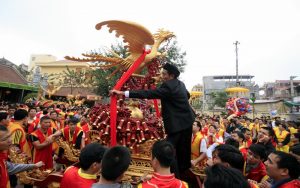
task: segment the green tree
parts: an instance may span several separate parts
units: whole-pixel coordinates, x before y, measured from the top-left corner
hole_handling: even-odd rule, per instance
[[[170,41],[160,48],[159,50],[162,54],[167,53],[164,55],[166,56],[161,58],[162,63],[169,63],[177,66],[182,74],[184,71],[184,69],[187,63],[185,58],[186,56],[186,52],[184,51],[182,52],[180,47],[178,46],[178,42],[175,40],[171,40],[173,41]]]
[[[191,101],[191,105],[194,109],[201,110],[203,105],[203,101],[200,100],[200,98],[196,98],[198,99],[193,99],[195,100]]]
[[[120,76],[120,73],[118,73],[114,75],[108,79],[108,76],[110,76],[114,69],[112,68],[107,70],[97,69],[92,72],[93,78],[94,80],[95,78],[95,86],[94,92],[101,96],[108,97],[109,95],[109,90],[113,88]]]
[[[92,80],[93,80],[94,92],[101,96],[106,97],[110,96],[109,95],[109,90],[113,88],[117,81],[121,76],[121,73],[119,72],[111,76],[111,75],[114,71],[117,68],[111,67],[113,68],[105,69],[99,69],[91,70]],[[102,49],[92,51],[88,54],[98,54],[109,57],[114,57],[116,53],[120,58],[125,58],[129,56],[129,54],[124,47],[122,43],[118,43],[114,45],[111,45],[110,50],[106,50]],[[105,62],[97,62],[100,63],[107,63]]]
[[[209,94],[211,95],[210,96],[213,102],[212,103],[210,107],[210,109],[214,109],[215,106],[222,107],[220,108],[225,108],[226,103],[229,97],[226,92],[213,92]]]
[[[93,78],[95,82],[95,92],[100,95],[106,97],[108,97],[108,93],[111,88],[116,84],[117,80],[121,77],[121,73],[119,72],[118,72],[114,75],[108,79],[108,77],[115,69],[116,68],[112,68],[105,70],[101,69],[97,69],[93,71],[92,72]],[[165,44],[158,51],[166,55],[164,57],[160,59],[162,63],[168,62],[172,64],[174,64],[179,68],[182,73],[186,64],[185,55],[186,57],[186,52],[181,52],[181,50],[178,46],[177,41],[173,41],[173,42]],[[114,44],[109,48],[112,50],[107,50],[99,49],[98,52],[96,50],[89,52],[92,54],[99,54],[110,57],[114,57],[116,53],[119,57],[124,58],[128,57],[130,55],[122,43],[116,43],[118,44]],[[145,73],[145,70],[142,72]],[[100,62],[103,63],[105,62]]]
[[[73,89],[76,87],[83,87],[88,86],[92,84],[92,79],[87,75],[91,75],[91,73],[90,71],[76,70],[71,70],[67,65],[65,70],[61,73],[53,74],[49,75],[48,80],[49,83],[53,82],[58,80],[59,85],[62,86],[66,87],[70,87],[70,94],[73,94]]]
[[[37,93],[28,93],[25,97],[24,95],[23,102],[25,102],[30,99],[37,98]]]

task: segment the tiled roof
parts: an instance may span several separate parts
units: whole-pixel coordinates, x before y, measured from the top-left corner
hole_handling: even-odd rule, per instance
[[[27,82],[25,78],[21,75],[15,67],[15,65],[9,61],[3,58],[1,58],[0,61],[0,82],[6,82],[10,83],[23,84],[27,85]]]

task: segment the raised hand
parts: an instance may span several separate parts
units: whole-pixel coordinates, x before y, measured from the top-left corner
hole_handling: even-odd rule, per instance
[[[35,166],[35,168],[39,168],[45,165],[43,161],[40,161],[34,164]]]
[[[124,95],[124,92],[122,91],[116,90],[114,89],[109,91],[110,96],[113,95]]]
[[[270,183],[266,181],[261,181],[263,182],[259,183],[259,188],[271,188],[271,184]]]

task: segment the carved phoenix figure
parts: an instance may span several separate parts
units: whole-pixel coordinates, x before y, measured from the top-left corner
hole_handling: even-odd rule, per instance
[[[96,25],[96,29],[99,30],[106,25],[109,29],[109,33],[115,31],[116,37],[123,36],[123,42],[128,44],[124,47],[129,51],[130,55],[126,58],[122,58],[114,53],[114,57],[107,57],[102,55],[96,54],[81,54],[86,58],[78,58],[66,56],[65,58],[69,60],[77,61],[82,62],[106,62],[104,64],[96,66],[104,69],[116,67],[115,73],[118,71],[124,71],[128,69],[134,62],[143,53],[142,49],[147,45],[153,46],[151,48],[151,53],[147,54],[145,59],[135,73],[140,73],[143,68],[154,58],[161,55],[158,51],[159,47],[163,42],[168,40],[175,36],[173,33],[162,29],[158,30],[158,32],[153,35],[144,27],[136,23],[127,21],[111,20],[107,21],[101,22]]]

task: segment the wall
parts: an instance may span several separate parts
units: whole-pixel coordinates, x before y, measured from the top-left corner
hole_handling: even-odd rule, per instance
[[[29,62],[28,71],[29,71],[35,67],[37,62],[38,63],[52,62],[56,61],[57,58],[54,56],[47,54],[35,54],[31,55]]]

